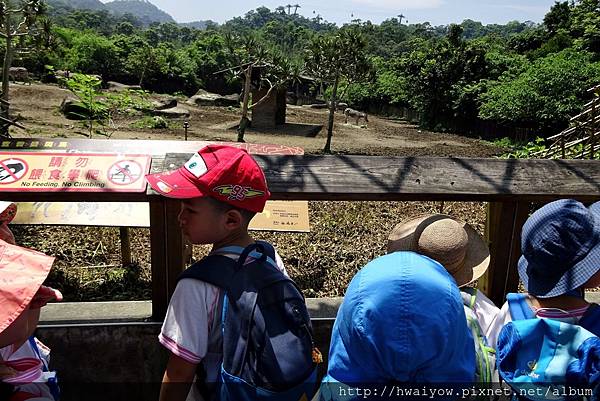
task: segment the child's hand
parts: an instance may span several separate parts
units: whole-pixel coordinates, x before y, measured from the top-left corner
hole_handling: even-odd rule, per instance
[[[18,372],[14,369],[5,365],[1,362],[0,363],[0,380],[16,376]]]
[[[62,301],[63,297],[60,291],[46,286],[42,285],[38,291],[34,296],[30,304],[30,309],[37,309],[41,308],[51,301]]]
[[[1,221],[0,226],[0,239],[10,244],[15,245],[15,239],[13,234],[6,223]]]

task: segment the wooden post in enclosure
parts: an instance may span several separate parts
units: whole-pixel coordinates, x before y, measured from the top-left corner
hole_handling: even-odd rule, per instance
[[[487,294],[493,302],[499,305],[503,305],[507,291],[513,291],[518,287],[519,279],[517,268],[517,264],[520,254],[520,241],[522,228],[529,214],[529,202],[510,201],[501,203],[497,202],[489,203],[487,208],[486,235],[491,255],[490,266],[485,276],[480,279],[479,288]]]
[[[130,242],[129,227],[119,227],[120,240],[121,258],[121,262],[122,266],[127,266],[132,263],[131,250]]]

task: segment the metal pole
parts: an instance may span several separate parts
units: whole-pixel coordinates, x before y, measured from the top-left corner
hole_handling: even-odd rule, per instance
[[[594,159],[595,145],[595,138],[596,126],[595,122],[596,116],[596,102],[599,98],[594,98],[591,107],[591,121],[590,148],[590,159],[592,160]]]
[[[184,121],[183,125],[185,133],[185,141],[187,141],[188,137],[188,133],[189,123],[188,121]]]

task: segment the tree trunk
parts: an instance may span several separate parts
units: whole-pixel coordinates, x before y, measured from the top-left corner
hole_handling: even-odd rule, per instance
[[[326,153],[331,153],[331,143],[333,132],[334,121],[336,106],[338,83],[339,85],[339,75],[336,75],[334,83],[330,100],[329,109],[329,114],[327,134],[327,141],[323,151]]]
[[[245,80],[243,101],[242,108],[242,115],[239,126],[237,131],[238,133],[237,142],[245,142],[244,137],[245,131],[250,121],[247,116],[248,114],[248,110],[250,94],[251,87],[252,67],[252,63],[245,69]]]
[[[12,63],[13,53],[12,39],[9,22],[9,18],[8,14],[5,18],[5,26],[7,26],[5,42],[6,42],[6,49],[4,57],[2,84],[2,90],[1,99],[5,101],[0,105],[0,113],[2,117],[9,119],[9,71]],[[2,125],[2,130],[0,133],[0,137],[7,137],[9,136],[8,132],[10,125],[6,123]]]

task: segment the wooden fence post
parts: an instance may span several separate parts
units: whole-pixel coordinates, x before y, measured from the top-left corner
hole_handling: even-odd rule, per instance
[[[517,263],[520,256],[520,240],[522,227],[529,214],[529,202],[506,201],[508,202],[494,202],[489,204],[486,234],[490,247],[491,258],[490,265],[486,276],[480,280],[480,287],[496,305],[503,305],[506,293],[517,290],[519,281]]]
[[[175,288],[177,276],[182,272],[185,265],[184,254],[184,240],[177,219],[180,209],[180,201],[163,197],[154,197],[150,202],[150,214],[152,285],[152,318],[156,321],[162,320],[165,316],[169,300]]]
[[[130,236],[129,227],[119,227],[120,240],[121,256],[121,262],[122,266],[127,266],[131,265],[132,261],[131,253]]]

